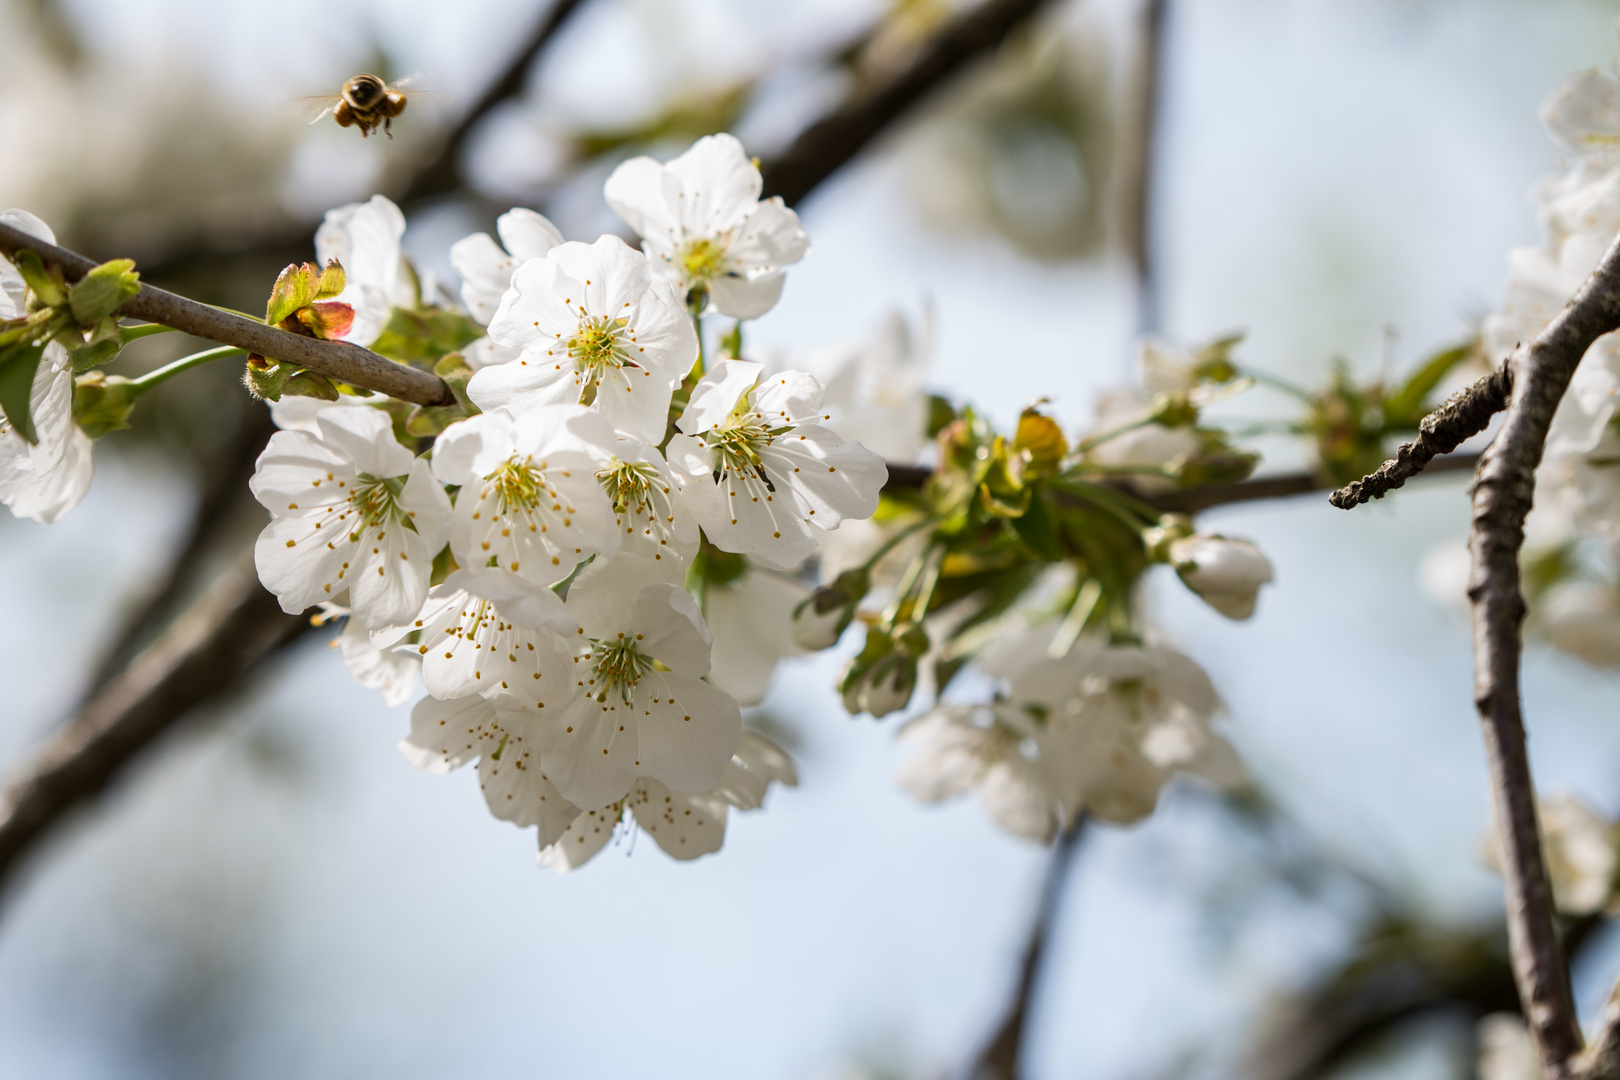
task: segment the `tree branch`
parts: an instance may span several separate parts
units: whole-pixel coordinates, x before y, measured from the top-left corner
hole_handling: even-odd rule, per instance
[[[529,68],[569,17],[581,4],[583,0],[554,0],[528,41],[513,57],[507,67],[488,87],[478,101],[471,106],[445,138],[441,149],[431,163],[413,176],[400,197],[401,204],[408,204],[451,193],[465,186],[459,160],[472,133],[483,119],[497,106],[523,93]]]
[[[1060,834],[1052,850],[1036,916],[1026,945],[1012,1002],[997,1032],[981,1052],[967,1075],[968,1080],[1018,1080],[1022,1074],[1025,1035],[1035,990],[1072,868],[1086,824],[1086,818],[1082,816]]]
[[[122,673],[116,677],[45,745],[0,798],[0,893],[13,881],[25,858],[42,836],[80,806],[102,793],[174,721],[197,707],[222,696],[272,654],[310,629],[309,620],[282,612],[276,599],[260,586],[250,560],[222,578]]]
[[[1475,651],[1475,698],[1482,725],[1503,862],[1510,942],[1515,976],[1529,1026],[1549,1077],[1568,1077],[1581,1044],[1565,961],[1557,941],[1552,898],[1538,829],[1534,788],[1527,756],[1519,690],[1520,634],[1526,606],[1521,593],[1518,557],[1541,457],[1552,418],[1582,357],[1597,338],[1620,327],[1620,241],[1619,237],[1562,313],[1527,347],[1522,346],[1509,358],[1511,394],[1501,431],[1482,455],[1473,491],[1472,576],[1469,593],[1472,602]]]
[[[1340,509],[1351,509],[1403,486],[1407,479],[1425,469],[1436,456],[1450,453],[1463,442],[1486,428],[1494,415],[1506,408],[1512,387],[1512,368],[1505,362],[1502,367],[1455,394],[1420,423],[1418,439],[1400,445],[1395,458],[1387,460],[1377,471],[1334,492],[1328,501]]]
[[[352,344],[300,336],[143,284],[138,294],[118,309],[117,315],[159,323],[221,344],[236,346],[274,360],[292,362],[324,376],[420,405],[453,404],[454,396],[443,380],[428,372],[404,365]],[[24,249],[34,250],[46,264],[60,269],[67,280],[76,281],[97,265],[93,260],[39,239],[9,225],[0,222],[0,254],[9,257]]]
[[[257,458],[276,429],[266,409],[252,405],[226,444],[212,459],[198,496],[188,530],[164,573],[126,614],[117,632],[108,643],[87,684],[81,708],[126,666],[148,636],[157,630],[198,567],[217,542],[222,527],[232,516],[234,509],[252,497],[248,487]]]
[[[1048,0],[987,0],[965,14],[955,18],[927,45],[913,63],[805,129],[787,150],[762,166],[765,196],[778,195],[791,207],[806,197],[821,181],[850,161],[892,122],[972,60],[997,48],[1018,25],[1037,12]]]

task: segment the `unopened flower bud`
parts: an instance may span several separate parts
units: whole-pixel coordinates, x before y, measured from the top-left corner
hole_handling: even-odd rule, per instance
[[[904,708],[909,702],[917,682],[917,664],[915,659],[903,653],[894,653],[880,661],[868,674],[862,684],[858,699],[859,710],[868,712],[876,719]]]
[[[1166,562],[1170,561],[1170,547],[1176,542],[1192,536],[1194,532],[1194,526],[1191,518],[1183,514],[1165,514],[1159,520],[1158,524],[1143,530],[1142,541],[1149,557],[1155,561]]]
[[[792,634],[794,642],[801,648],[811,651],[818,651],[835,645],[853,619],[857,605],[870,589],[870,577],[866,568],[858,567],[842,572],[831,584],[822,586],[795,607],[792,619]]]
[[[109,377],[99,370],[77,378],[73,402],[73,417],[79,428],[92,438],[98,438],[112,431],[129,427],[128,419],[140,392],[129,379],[118,376]]]
[[[1200,534],[1176,541],[1169,546],[1169,560],[1185,584],[1216,610],[1234,621],[1250,618],[1255,609],[1259,587],[1273,580],[1273,571],[1270,561],[1250,542],[1206,534]]]

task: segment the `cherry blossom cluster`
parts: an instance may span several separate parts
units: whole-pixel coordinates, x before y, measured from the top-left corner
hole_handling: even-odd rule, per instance
[[[993,819],[1017,835],[1045,842],[1085,814],[1120,823],[1146,816],[1177,772],[1229,786],[1242,780],[1237,756],[1213,724],[1220,705],[1207,674],[1147,626],[1143,590],[1158,565],[1228,619],[1249,618],[1273,568],[1253,543],[1208,532],[1154,502],[1183,488],[1242,480],[1258,460],[1202,418],[1207,406],[1249,385],[1230,358],[1235,338],[1194,349],[1143,342],[1141,386],[1105,394],[1090,429],[1069,435],[1038,401],[1004,434],[973,410],[926,393],[930,328],[892,315],[872,340],[794,360],[743,349],[744,323],[770,311],[809,243],[792,210],[761,195],[761,174],[732,136],[712,135],[670,162],[630,159],[606,180],[605,200],[642,239],[639,251],[616,236],[571,243],[542,215],[520,207],[449,249],[460,296],[416,271],[401,253],[406,217],[383,196],[331,210],[315,235],[317,263],[288,267],[274,285],[265,321],[294,333],[345,340],[441,376],[455,404],[417,407],[253,355],[243,377],[279,426],[259,459],[250,490],[271,516],[254,547],[259,578],[287,611],[342,622],[332,643],[355,678],[395,706],[414,702],[404,756],[429,773],[474,764],[491,813],[537,833],[541,864],[567,871],[631,828],[680,859],[716,851],[730,810],[760,807],[769,784],[797,782],[789,755],[741,722],[783,657],[849,645],[838,689],[850,715],[908,714],[901,784],[924,802],[977,791]],[[49,283],[2,263],[7,319],[51,326],[33,382],[32,432],[0,431],[0,489],[14,513],[52,522],[78,501],[88,480],[90,436],[118,426],[151,376],[116,393],[75,351],[105,329],[40,298]],[[14,211],[5,220],[50,240],[43,222]],[[910,479],[892,483],[885,461],[906,466]]]
[[[1526,524],[1525,583],[1531,610],[1526,632],[1562,651],[1599,667],[1620,667],[1620,581],[1614,558],[1620,547],[1620,419],[1614,406],[1620,385],[1620,333],[1598,338],[1578,366],[1549,432],[1534,508]],[[1513,249],[1501,307],[1485,319],[1482,329],[1485,356],[1497,363],[1543,330],[1590,274],[1620,229],[1620,82],[1594,69],[1572,74],[1542,106],[1542,119],[1558,148],[1570,155],[1566,169],[1539,182],[1533,196],[1547,237],[1544,244]],[[1457,607],[1466,607],[1467,553],[1461,539],[1435,550],[1425,566],[1425,584],[1436,597]]]

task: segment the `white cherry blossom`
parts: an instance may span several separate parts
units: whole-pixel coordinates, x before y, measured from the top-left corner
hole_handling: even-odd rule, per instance
[[[76,505],[87,491],[92,475],[92,440],[72,421],[73,374],[68,354],[59,343],[49,342],[33,376],[30,392],[29,414],[37,441],[30,443],[0,414],[0,499],[14,515],[45,524],[55,523]],[[18,318],[27,314],[27,287],[10,262],[0,257],[0,319]],[[52,244],[55,235],[46,223],[27,211],[13,209],[0,212],[0,221]]]
[[[710,792],[691,794],[676,791],[651,778],[638,779],[624,798],[599,809],[580,813],[553,845],[546,845],[543,834],[539,864],[564,872],[576,868],[599,852],[630,819],[674,859],[689,860],[718,850],[722,846],[729,809],[752,810],[761,806],[770,782],[796,787],[797,777],[791,758],[779,746],[755,732],[743,731],[731,761],[725,767],[719,785]]]
[[[746,706],[758,704],[763,698],[780,659],[801,652],[793,637],[793,610],[809,593],[807,585],[778,574],[750,568],[736,580],[725,585],[707,584],[703,593],[703,611],[713,638],[713,661],[708,680]]]
[[[316,419],[320,412],[336,406],[365,406],[372,407],[386,403],[389,399],[386,394],[362,392],[357,394],[341,393],[336,401],[297,395],[283,395],[279,400],[272,402],[267,401],[273,423],[280,429],[302,431],[312,434],[319,434]]]
[[[568,242],[554,248],[543,258],[524,262],[513,275],[511,287],[489,325],[489,336],[496,344],[519,351],[516,359],[477,370],[468,385],[468,396],[485,411],[504,406],[518,409],[537,404],[582,404],[601,412],[620,432],[655,446],[663,441],[671,395],[695,362],[699,346],[690,320],[668,282],[655,278],[646,258],[611,235],[592,244]]]
[[[447,700],[475,694],[497,694],[521,688],[531,709],[560,708],[574,693],[571,664],[556,631],[566,620],[563,603],[550,589],[537,589],[509,574],[480,574],[460,569],[432,591],[419,614],[408,623],[379,628],[372,635],[373,644],[384,649],[394,645],[410,633],[418,631],[423,680],[430,695]]]
[[[324,603],[319,605],[325,619],[345,618],[344,627],[328,646],[339,651],[344,665],[359,685],[379,691],[387,707],[402,705],[415,694],[420,684],[421,660],[415,650],[403,644],[381,649],[373,642],[371,632],[341,604]]]
[[[460,566],[470,571],[500,570],[539,589],[567,578],[580,563],[596,555],[609,555],[619,550],[620,537],[610,502],[596,478],[617,442],[602,416],[578,406],[537,406],[515,413],[500,408],[454,423],[436,440],[432,470],[442,483],[459,487],[450,533],[451,552]]]
[[[394,203],[380,194],[363,203],[351,203],[328,211],[316,234],[316,256],[323,267],[329,259],[337,259],[345,269],[346,287],[335,299],[353,306],[355,319],[345,339],[358,345],[371,345],[388,323],[393,307],[415,307],[416,299],[401,251],[401,241],[406,225],[404,215]]]
[[[1068,823],[1083,810],[1110,822],[1129,823],[1151,814],[1164,783],[1177,771],[1199,776],[1224,788],[1241,782],[1243,769],[1230,745],[1208,725],[1220,703],[1206,673],[1188,657],[1163,646],[1112,646],[1084,639],[1058,660],[1046,656],[1054,629],[1045,628],[1029,634],[1004,637],[987,650],[980,663],[989,673],[1009,679],[1012,707],[1030,715],[1042,775],[1061,803]]]
[[[888,462],[915,463],[932,444],[927,435],[929,401],[927,387],[931,347],[931,313],[927,313],[915,330],[898,311],[890,311],[873,337],[854,345],[810,357],[806,369],[824,385],[824,406],[841,436],[858,442]]]
[[[564,706],[540,697],[520,678],[497,701],[504,725],[541,750],[547,775],[567,799],[582,807],[603,807],[625,796],[639,777],[650,777],[679,792],[698,793],[713,790],[736,747],[742,723],[737,701],[701,679],[709,672],[711,637],[692,597],[662,578],[663,571],[649,560],[624,555],[594,564],[572,584],[565,608],[570,624],[560,634],[572,654],[575,697]]]
[[[795,213],[775,197],[761,202],[762,176],[734,136],[722,133],[701,138],[687,151],[664,165],[647,156],[630,159],[617,166],[603,187],[607,203],[641,236],[648,258],[685,293],[707,289],[708,305],[723,314],[743,319],[759,317],[775,305],[783,285],[782,267],[802,260],[810,245]]]
[[[1010,833],[1048,844],[1057,833],[1062,808],[1034,758],[1029,719],[1014,710],[987,706],[942,706],[907,723],[901,732],[901,740],[914,745],[916,752],[901,765],[896,778],[909,793],[922,802],[940,802],[975,791],[989,816]]]
[[[380,410],[338,407],[317,415],[318,435],[295,431],[275,432],[257,463],[250,490],[273,516],[254,547],[260,579],[288,612],[298,612],[348,589],[353,613],[368,625],[384,625],[412,618],[426,598],[433,559],[443,546],[450,525],[450,503],[427,465],[395,441],[390,417]]]
[[[597,479],[610,500],[624,553],[649,558],[668,567],[672,581],[679,583],[699,544],[699,528],[695,517],[685,503],[682,479],[673,471],[657,448],[633,439],[618,439],[612,457],[597,469]]]
[[[762,364],[724,359],[700,380],[668,446],[670,464],[685,477],[687,501],[711,541],[724,550],[747,554],[776,569],[789,569],[804,559],[816,546],[810,524],[833,530],[846,518],[867,518],[874,512],[887,474],[883,459],[823,426],[822,391],[815,379],[801,372],[784,372],[761,379]]]
[[[564,241],[560,231],[544,216],[525,208],[513,208],[496,220],[500,243],[486,233],[476,233],[452,244],[449,255],[451,264],[462,279],[461,297],[469,313],[481,325],[488,325],[495,315],[518,267],[531,259],[542,258]]]
[[[1253,543],[1209,534],[1199,534],[1170,543],[1169,560],[1184,583],[1223,616],[1236,620],[1248,619],[1255,612],[1259,588],[1274,579],[1271,562]]]
[[[400,743],[400,750],[413,766],[431,774],[445,774],[477,759],[480,788],[492,815],[521,827],[537,826],[542,849],[558,841],[581,812],[558,793],[542,773],[538,755],[523,739],[499,726],[495,707],[483,696],[471,696],[454,700],[422,699],[412,711],[411,735]]]
[[[1481,1080],[1543,1080],[1545,1075],[1540,1056],[1523,1017],[1515,1013],[1492,1013],[1481,1018],[1476,1025],[1476,1036],[1478,1043],[1477,1077]]]

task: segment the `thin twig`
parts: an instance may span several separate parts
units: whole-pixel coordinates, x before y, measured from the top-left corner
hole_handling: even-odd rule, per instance
[[[404,365],[352,344],[297,335],[143,284],[138,294],[118,309],[117,315],[158,323],[225,345],[236,346],[274,360],[292,362],[324,376],[420,405],[453,404],[454,396],[444,381],[431,373]],[[76,281],[98,264],[94,260],[43,241],[9,225],[0,222],[0,253],[8,257],[23,249],[34,250],[47,265],[60,268],[67,280]]]
[[[1510,358],[1511,395],[1501,430],[1482,456],[1473,490],[1472,575],[1469,593],[1472,602],[1475,652],[1475,699],[1482,724],[1504,871],[1510,942],[1516,980],[1529,1025],[1549,1078],[1567,1077],[1582,1044],[1572,1000],[1567,967],[1557,939],[1553,904],[1537,822],[1535,793],[1527,757],[1519,687],[1521,627],[1527,608],[1521,592],[1518,558],[1547,434],[1556,410],[1582,357],[1597,338],[1620,327],[1620,241],[1618,237],[1593,273],[1562,312],[1528,347],[1519,347]]]
[[[1455,394],[1420,423],[1418,438],[1399,447],[1395,458],[1386,460],[1377,471],[1334,492],[1329,500],[1336,508],[1349,509],[1381,497],[1389,491],[1403,486],[1407,479],[1425,469],[1436,456],[1449,454],[1470,437],[1484,430],[1494,416],[1506,408],[1512,387],[1511,367],[1505,365]]]
[[[470,137],[485,117],[498,106],[522,93],[525,87],[529,70],[559,29],[580,5],[583,0],[555,0],[538,23],[528,41],[516,52],[507,67],[487,88],[482,96],[463,115],[461,119],[447,135],[433,161],[411,178],[399,200],[402,204],[409,205],[426,199],[449,194],[465,186],[460,160]]]
[[[0,893],[15,877],[25,858],[45,833],[61,823],[74,810],[100,795],[149,746],[182,715],[227,693],[275,651],[308,630],[309,620],[282,612],[275,598],[260,586],[250,561],[218,580],[206,594],[46,743],[0,799]]]
[[[1051,854],[1038,908],[1024,952],[1012,1001],[1000,1026],[979,1055],[968,1074],[968,1080],[1018,1080],[1022,1073],[1026,1032],[1033,999],[1056,921],[1060,913],[1073,862],[1085,829],[1087,819],[1083,816],[1060,834]]]
[[[797,204],[826,177],[846,164],[900,116],[971,61],[992,51],[1049,0],[988,0],[952,21],[922,50],[913,63],[805,129],[785,151],[762,166],[765,194],[780,196],[789,205]]]

